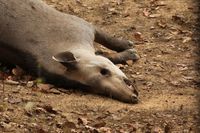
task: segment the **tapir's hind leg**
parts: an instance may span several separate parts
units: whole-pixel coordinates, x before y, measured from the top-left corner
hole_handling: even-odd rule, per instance
[[[125,63],[127,60],[131,60],[136,61],[140,58],[139,57],[134,49],[130,49],[126,50],[122,52],[110,54],[102,52],[102,51],[96,53],[97,55],[101,55],[109,59],[115,64]]]
[[[95,42],[99,43],[108,48],[115,51],[119,52],[129,49],[133,48],[133,44],[134,46],[133,42],[125,40],[120,40],[112,37],[106,34],[100,30],[98,29],[96,29],[95,36]]]

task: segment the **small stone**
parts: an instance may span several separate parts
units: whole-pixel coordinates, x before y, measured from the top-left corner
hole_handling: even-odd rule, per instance
[[[33,88],[34,82],[32,81],[28,81],[27,83],[27,87],[31,88],[32,86]]]
[[[140,75],[140,72],[136,72],[136,75]]]
[[[150,29],[151,30],[155,29],[155,27],[153,26],[151,26]]]

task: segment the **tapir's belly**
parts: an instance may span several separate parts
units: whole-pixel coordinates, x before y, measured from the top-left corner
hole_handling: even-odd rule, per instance
[[[2,47],[2,45],[4,44],[0,43],[0,47],[1,45],[0,50],[0,54],[1,52],[0,57],[0,61],[5,61],[3,62],[9,63],[20,64],[20,62],[18,62],[18,61],[20,57],[16,54],[18,53],[13,52],[15,51],[10,50],[7,48]]]

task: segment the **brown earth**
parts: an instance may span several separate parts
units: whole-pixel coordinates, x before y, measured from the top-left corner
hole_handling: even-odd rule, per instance
[[[75,0],[71,1],[65,0],[44,0],[50,5],[61,11],[79,16],[117,37],[135,41],[137,51],[141,57],[140,60],[132,64],[120,66],[130,79],[136,79],[140,95],[140,103],[135,105],[122,103],[118,101],[103,97],[72,90],[65,90],[54,88],[50,89],[44,85],[40,85],[39,89],[35,87],[28,87],[25,85],[15,85],[1,84],[0,89],[0,132],[27,133],[36,133],[89,132],[93,133],[103,132],[107,133],[114,132],[127,133],[131,132],[142,133],[171,133],[196,133],[200,132],[200,126],[199,103],[198,98],[200,94],[198,79],[199,75],[195,68],[196,62],[198,59],[198,53],[197,48],[199,40],[197,30],[198,30],[197,23],[199,11],[198,2],[193,0]]]

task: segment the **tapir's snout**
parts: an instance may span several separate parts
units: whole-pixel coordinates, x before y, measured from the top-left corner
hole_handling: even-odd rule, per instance
[[[126,78],[112,77],[111,77],[107,79],[97,80],[90,80],[90,82],[88,83],[91,88],[89,88],[91,92],[99,94],[101,94],[109,96],[111,98],[118,100],[122,102],[135,104],[139,102],[138,95],[137,87],[135,82],[132,82]],[[92,83],[91,81],[96,81]]]
[[[139,99],[138,101],[138,96],[137,96],[133,94],[131,97],[131,103],[138,103]]]
[[[138,98],[138,93],[137,89],[136,84],[135,82],[132,82],[126,78],[123,79],[119,78],[114,79],[114,77],[112,81],[110,79],[109,84],[107,81],[103,82],[102,83],[102,89],[105,84],[106,88],[104,92],[104,94],[109,95],[110,97],[126,103],[131,103],[135,104],[138,103],[139,99]]]

